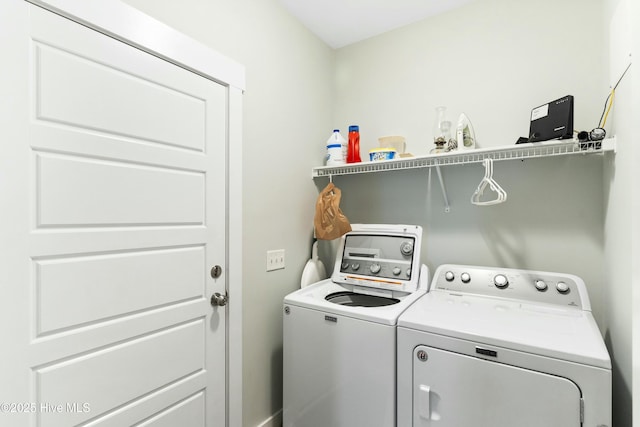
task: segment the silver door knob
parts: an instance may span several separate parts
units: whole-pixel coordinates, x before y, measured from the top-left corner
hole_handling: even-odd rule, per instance
[[[211,300],[211,305],[215,307],[216,306],[224,306],[228,303],[228,298],[226,294],[224,295],[221,294],[216,292],[212,295]]]

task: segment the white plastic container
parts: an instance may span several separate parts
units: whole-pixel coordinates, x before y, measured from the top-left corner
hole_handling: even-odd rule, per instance
[[[405,137],[401,136],[386,136],[378,138],[380,148],[392,148],[396,150],[397,155],[404,153],[406,148],[406,141]]]
[[[396,158],[396,150],[392,148],[376,148],[369,151],[370,161],[375,161],[390,160]]]
[[[346,164],[347,142],[345,138],[340,134],[339,129],[334,129],[333,133],[327,142],[326,147],[327,145],[326,166],[333,166],[342,165]]]

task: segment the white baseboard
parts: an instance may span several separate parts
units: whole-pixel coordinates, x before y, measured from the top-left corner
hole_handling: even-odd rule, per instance
[[[257,426],[258,427],[282,427],[282,410],[280,410],[274,414],[270,417]]]

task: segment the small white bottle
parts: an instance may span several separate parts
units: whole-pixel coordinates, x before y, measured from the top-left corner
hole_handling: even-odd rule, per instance
[[[339,129],[334,129],[333,133],[329,139],[326,144],[327,148],[326,165],[331,166],[344,165],[346,162],[347,146],[347,142],[345,138],[340,134]]]

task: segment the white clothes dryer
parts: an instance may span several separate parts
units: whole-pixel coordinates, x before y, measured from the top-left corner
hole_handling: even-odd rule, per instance
[[[426,266],[420,265],[420,251],[422,239],[422,227],[407,225],[372,225],[352,224],[352,231],[341,238],[332,277],[296,291],[286,296],[284,300],[283,340],[283,427],[391,427],[395,425],[396,409],[396,322],[401,313],[428,290],[429,274]]]
[[[443,265],[437,269],[431,284],[431,290],[402,314],[398,322],[398,427],[415,427],[600,427],[611,426],[611,362],[601,335],[591,313],[589,300],[584,282],[574,275],[510,269],[454,265]]]

